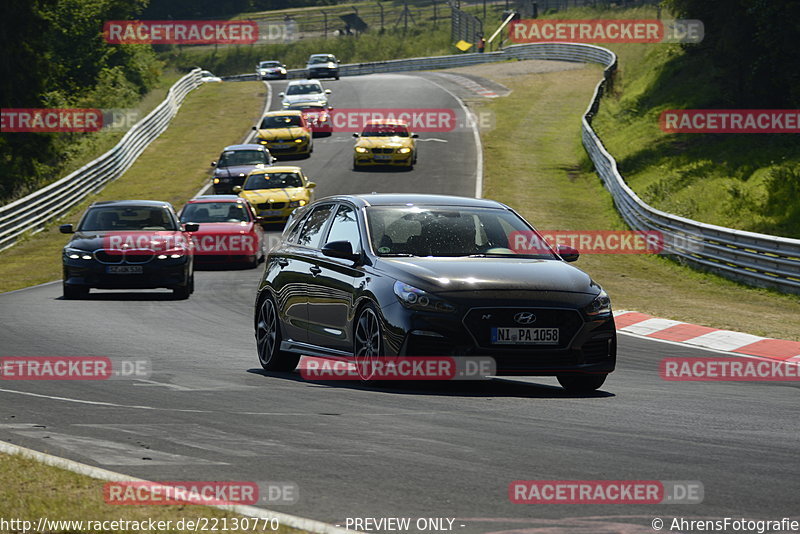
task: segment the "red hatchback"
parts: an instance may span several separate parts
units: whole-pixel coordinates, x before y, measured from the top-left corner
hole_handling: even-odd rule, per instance
[[[333,108],[322,103],[312,102],[304,102],[290,105],[287,109],[300,111],[308,124],[314,137],[325,136],[330,136],[333,132],[333,126],[330,112]]]
[[[195,265],[205,265],[244,264],[254,269],[266,256],[263,249],[264,235],[259,219],[248,202],[236,195],[209,195],[192,199],[186,203],[179,215],[181,222],[203,222],[199,230],[190,234],[195,248]]]

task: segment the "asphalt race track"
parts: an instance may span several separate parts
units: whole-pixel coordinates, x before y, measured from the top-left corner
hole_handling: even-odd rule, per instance
[[[93,381],[0,381],[0,440],[150,480],[212,480],[293,481],[300,487],[300,501],[279,511],[343,525],[347,517],[454,517],[456,532],[649,533],[654,517],[778,519],[799,514],[798,383],[668,382],[658,378],[659,360],[668,356],[709,356],[716,353],[624,335],[619,338],[618,368],[599,393],[586,396],[567,395],[551,377],[437,384],[393,384],[368,388],[352,382],[307,383],[297,374],[267,374],[258,366],[253,335],[252,304],[261,270],[197,271],[195,294],[187,301],[172,301],[168,292],[93,291],[87,300],[62,301],[60,282],[0,295],[0,356],[101,356],[129,360],[149,359],[154,374],[147,380]],[[470,128],[453,131],[421,135],[418,164],[413,171],[354,172],[351,168],[352,138],[348,132],[316,139],[313,157],[297,162],[318,185],[317,198],[333,193],[411,191],[474,195],[476,149]],[[507,486],[515,480],[693,480],[704,484],[704,502],[696,505],[527,505],[510,503]],[[426,107],[461,109],[451,94],[425,79],[410,75],[378,75],[327,82],[335,107]],[[273,84],[273,100],[284,84]]]

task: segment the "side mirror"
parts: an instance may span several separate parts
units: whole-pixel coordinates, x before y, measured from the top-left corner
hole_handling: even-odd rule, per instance
[[[217,161],[212,161],[210,164],[211,167],[215,167],[217,165]]]
[[[70,234],[74,233],[73,225],[71,224],[64,224],[59,226],[59,229],[60,233],[66,234]]]
[[[352,134],[354,138],[358,138],[359,136],[359,134],[358,133],[354,133]]]
[[[419,138],[419,135],[417,134],[412,134],[411,137],[414,138]]]
[[[324,245],[321,251],[324,256],[344,259],[353,261],[357,261],[359,259],[360,255],[353,253],[352,246],[349,241],[333,241]]]
[[[309,181],[306,185],[307,188],[312,189],[316,187],[317,185],[315,182],[311,181]]]
[[[264,222],[265,218],[261,216],[256,216],[255,218],[255,222],[258,223],[262,223]]]
[[[285,95],[285,93],[283,92],[279,92],[278,96],[280,97],[284,97]]]
[[[328,95],[332,93],[333,92],[329,89],[327,89],[324,91],[326,95]]]
[[[237,185],[232,188],[232,192],[237,194],[242,192],[241,191],[243,190],[242,187],[243,186]]]
[[[563,260],[567,262],[573,262],[577,260],[580,255],[578,251],[574,248],[570,246],[566,245],[557,245],[556,249],[558,254],[562,257]]]
[[[196,223],[186,223],[185,222],[183,231],[186,232],[196,232],[200,229],[200,224]]]

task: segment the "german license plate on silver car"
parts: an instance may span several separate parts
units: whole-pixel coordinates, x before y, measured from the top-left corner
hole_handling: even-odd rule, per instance
[[[114,266],[107,266],[107,272],[111,274],[143,274],[143,266],[134,266],[116,265]]]
[[[493,327],[491,330],[491,344],[507,344],[511,345],[520,344],[545,344],[547,345],[559,343],[559,328],[531,328],[509,327]]]

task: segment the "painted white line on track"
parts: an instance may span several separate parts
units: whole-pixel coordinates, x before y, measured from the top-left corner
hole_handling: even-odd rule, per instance
[[[152,482],[104,469],[37,451],[6,442],[0,441],[0,452],[12,455],[16,455],[35,460],[41,463],[100,480],[116,482],[149,482],[152,491],[166,491],[170,489]],[[282,526],[286,526],[318,534],[352,534],[358,531],[343,529],[330,524],[315,520],[252,506],[230,504],[232,505],[208,505],[208,507],[250,517],[271,519],[276,518]]]

